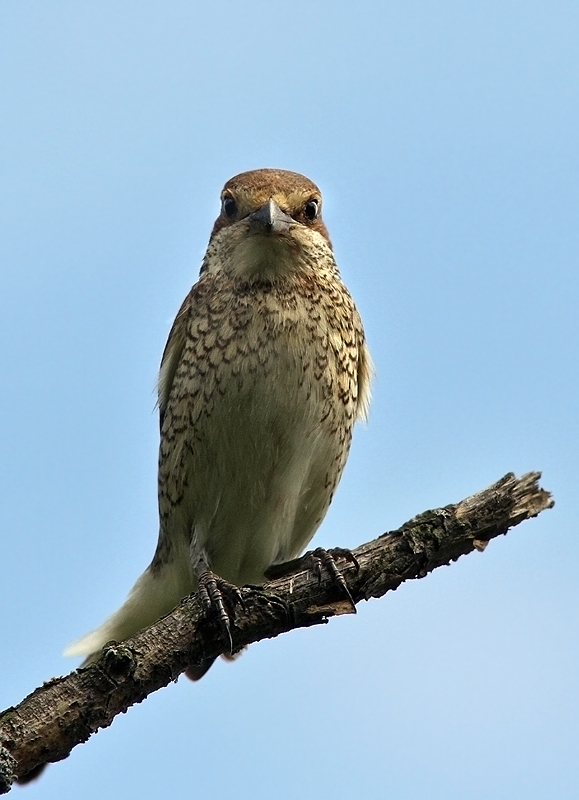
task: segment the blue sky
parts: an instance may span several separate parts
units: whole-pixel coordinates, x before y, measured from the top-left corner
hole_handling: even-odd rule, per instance
[[[265,798],[387,796],[402,800],[572,797],[575,792],[579,705],[578,580],[578,262],[579,7],[572,2],[416,2],[209,3],[5,0],[0,7],[0,341],[0,528],[2,536],[0,707],[15,703],[44,680],[75,667],[61,650],[117,607],[150,559],[156,542],[156,371],[172,318],[197,275],[224,181],[242,170],[266,166],[303,171],[324,190],[325,217],[345,281],[360,307],[377,370],[370,424],[358,429],[345,476],[316,544],[355,546],[429,508],[459,500],[511,471],[540,470],[558,505],[476,554],[361,608],[358,615],[256,645],[233,665],[220,663],[196,686],[182,679],[125,714],[25,791],[30,798],[157,797]]]

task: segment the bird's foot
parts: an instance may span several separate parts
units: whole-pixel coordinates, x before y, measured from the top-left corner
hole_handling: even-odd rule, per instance
[[[351,551],[345,548],[334,548],[330,551],[320,548],[316,548],[312,553],[314,574],[318,577],[318,582],[321,582],[322,572],[322,567],[326,568],[335,584],[341,587],[344,593],[351,602],[354,612],[356,611],[355,603],[342,573],[336,565],[335,557],[341,558],[354,566],[356,574],[360,568],[359,562]]]
[[[207,613],[213,609],[217,616],[222,630],[226,633],[229,644],[229,652],[233,653],[233,645],[231,633],[231,625],[234,621],[236,604],[244,606],[243,598],[239,588],[227,582],[207,569],[198,578],[198,591],[201,602]],[[229,611],[225,609],[227,604]]]
[[[359,563],[354,555],[350,550],[343,548],[333,548],[329,551],[322,548],[317,548],[299,557],[283,563],[270,566],[265,572],[265,576],[269,579],[273,579],[286,576],[304,569],[311,569],[320,584],[323,568],[325,567],[333,582],[340,587],[351,603],[354,613],[356,613],[355,603],[342,573],[336,564],[336,557],[346,560],[354,566],[356,574],[360,568]]]

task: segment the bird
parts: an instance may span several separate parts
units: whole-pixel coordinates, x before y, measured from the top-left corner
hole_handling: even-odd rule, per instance
[[[241,173],[227,181],[221,193],[221,208],[209,240],[198,278],[182,304],[173,324],[162,357],[158,381],[160,436],[158,475],[159,536],[153,560],[135,584],[124,604],[104,624],[66,648],[65,655],[85,657],[84,665],[96,659],[107,641],[124,641],[173,610],[184,597],[199,589],[217,595],[220,614],[226,614],[219,598],[225,585],[263,584],[269,569],[298,557],[306,548],[327,512],[346,463],[355,421],[367,419],[373,368],[359,312],[340,276],[328,232],[322,218],[322,194],[310,179],[293,171],[265,168]],[[194,681],[204,674],[214,659],[186,671]]]

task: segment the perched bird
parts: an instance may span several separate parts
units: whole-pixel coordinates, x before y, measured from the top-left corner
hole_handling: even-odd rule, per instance
[[[123,641],[169,612],[186,596],[201,586],[219,589],[223,581],[236,586],[262,583],[267,569],[301,554],[326,514],[346,462],[355,419],[367,417],[372,366],[359,314],[339,274],[328,233],[321,217],[322,199],[318,187],[301,174],[277,169],[262,169],[239,174],[226,183],[221,194],[221,212],[214,225],[198,279],[179,310],[164,350],[158,384],[158,403],[160,414],[159,497],[160,533],[153,561],[137,581],[124,605],[98,628],[70,646],[65,654],[95,657],[107,641]],[[190,668],[189,677],[198,678],[211,664]]]

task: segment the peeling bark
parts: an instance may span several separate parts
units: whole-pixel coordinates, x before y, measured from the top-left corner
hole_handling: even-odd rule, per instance
[[[0,714],[0,793],[7,793],[14,782],[40,773],[42,765],[66,758],[77,744],[84,742],[96,731],[111,724],[115,716],[177,678],[189,666],[229,651],[228,639],[216,620],[206,617],[195,594],[184,599],[173,612],[126,642],[108,644],[96,663],[45,683],[21,702]],[[409,579],[422,578],[437,567],[445,565],[474,550],[483,550],[489,541],[553,505],[550,494],[539,486],[540,473],[532,472],[517,478],[511,473],[484,490],[460,502],[420,514],[397,529],[358,547],[353,553],[360,568],[334,552],[354,603],[384,595]],[[243,607],[236,606],[232,637],[235,652],[247,645],[298,628],[324,623],[331,617],[355,611],[349,599],[324,570],[320,579],[312,572],[305,557],[297,560],[296,572],[258,587],[246,587],[242,589]]]

